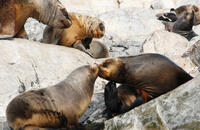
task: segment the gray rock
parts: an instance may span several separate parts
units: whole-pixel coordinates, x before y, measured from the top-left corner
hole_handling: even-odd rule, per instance
[[[115,45],[121,43],[137,41],[142,42],[153,32],[156,30],[164,29],[164,25],[159,21],[156,19],[154,11],[151,9],[132,8],[130,9],[121,9],[115,10],[101,14],[100,16],[99,14],[99,18],[105,22],[106,31],[104,36],[101,41],[111,46],[111,45]]]
[[[200,128],[200,110],[199,112],[200,103],[199,99],[200,93],[200,75],[192,80],[183,85],[180,86],[176,89],[151,101],[130,111],[130,112],[124,114],[113,118],[105,122],[105,130],[142,130],[140,129],[147,130],[169,130],[167,129],[174,130],[178,130],[176,129],[183,130],[196,129],[196,130]]]
[[[200,5],[200,1],[198,0],[177,0],[176,4],[176,8],[177,7],[188,4]]]
[[[192,63],[190,59],[186,57],[182,57],[182,55],[186,52],[190,45],[190,44],[187,39],[178,34],[166,31],[155,31],[152,35],[147,38],[144,43],[143,48],[144,53],[157,53],[162,54],[168,57],[169,58],[182,68],[189,73],[194,76],[198,75],[198,72],[196,66]]]
[[[43,24],[32,18],[31,18],[27,19],[27,20],[24,26],[25,28],[25,30],[28,36],[28,39],[36,41],[41,41],[43,37],[43,32],[46,26],[46,25]]]
[[[16,39],[12,40],[0,40],[0,50],[1,48],[0,54],[1,58],[0,59],[0,84],[1,88],[0,93],[1,93],[0,100],[0,123],[1,121],[0,127],[5,125],[4,120],[5,122],[5,110],[8,103],[18,94],[31,89],[35,89],[47,87],[55,84],[64,79],[70,73],[75,69],[83,65],[90,64],[94,64],[96,61],[86,54],[76,49],[64,47],[60,46],[41,43],[20,39]],[[102,93],[105,85],[105,81],[99,78],[98,78],[95,84],[94,95],[96,94],[92,100],[91,105],[96,106],[91,109],[95,112],[99,109],[104,109],[104,104],[99,104],[98,100],[102,101],[103,99],[102,95],[98,95],[98,93]],[[85,115],[85,118],[94,117],[95,121],[97,116],[98,118],[100,113],[95,113],[97,114],[93,116],[89,116],[92,114]]]

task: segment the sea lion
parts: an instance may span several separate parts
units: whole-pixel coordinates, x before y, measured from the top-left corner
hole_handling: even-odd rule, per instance
[[[91,49],[88,49],[88,51],[93,57],[97,59],[100,58],[105,58],[109,57],[109,51],[107,47],[102,43],[98,41],[93,40],[91,43],[89,48]]]
[[[196,23],[197,25],[200,24],[200,7],[196,5],[192,5],[188,4],[189,5],[184,5],[179,7],[175,9],[174,8],[170,9],[170,12],[168,13],[160,13],[155,16],[157,16],[159,20],[163,20],[169,22],[174,22],[179,18],[183,16],[185,16],[183,15],[187,12],[190,13],[194,12],[196,19],[197,22]]]
[[[181,35],[186,38],[190,41],[193,37],[198,36],[192,29],[194,24],[195,26],[196,24],[196,20],[193,10],[192,13],[187,12],[181,17],[176,21],[172,27],[172,32],[174,32]]]
[[[137,93],[141,95],[143,98],[145,102],[146,102],[159,96],[167,92],[172,90],[182,84],[192,79],[194,77],[192,77],[180,67],[173,62],[171,60],[164,56],[159,54],[147,53],[148,54],[144,54],[133,56],[121,57],[109,59],[106,60],[100,64],[99,65],[99,75],[100,77],[117,83],[126,84],[132,87],[137,90]]]
[[[78,120],[80,116],[84,113],[88,106],[91,100],[93,94],[94,84],[96,79],[98,75],[98,66],[96,65],[92,66],[86,65],[81,67],[80,67],[67,76],[67,78],[59,83],[53,86],[37,90],[33,90],[25,92],[19,95],[12,100],[8,105],[6,111],[6,115],[8,124],[11,128],[15,130],[19,130],[28,128],[32,127],[43,128],[69,128],[78,127]]]
[[[24,37],[26,34],[24,29],[24,25],[27,19],[27,18],[32,17],[42,22],[43,23],[56,28],[67,28],[71,25],[71,21],[68,16],[68,14],[66,10],[62,4],[57,0],[0,0],[0,35],[4,35],[10,37]]]
[[[100,38],[104,36],[105,30],[104,22],[97,18],[79,14],[77,13],[69,13],[69,17],[72,21],[72,26],[66,29],[58,29],[50,27],[47,26],[44,31],[43,36],[43,41],[41,42],[53,44],[57,44],[69,47],[74,47],[78,49],[87,53],[88,53],[86,49],[89,49],[89,45],[91,42],[93,37],[94,38]],[[83,44],[78,44],[81,43]]]
[[[109,116],[113,117],[112,116],[112,115],[124,113],[132,109],[133,108],[138,106],[144,103],[144,99],[139,95],[137,94],[136,90],[132,87],[128,85],[123,84],[116,88],[116,83],[111,81],[107,83],[104,90],[104,97],[105,103]]]

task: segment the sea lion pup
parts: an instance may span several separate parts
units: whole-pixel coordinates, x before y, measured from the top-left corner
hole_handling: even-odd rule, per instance
[[[109,51],[107,47],[102,43],[98,41],[93,40],[91,43],[89,48],[91,49],[88,49],[88,51],[93,57],[97,59],[100,58],[105,58],[109,57]]]
[[[108,115],[112,117],[114,113],[114,115],[124,113],[144,103],[144,99],[139,95],[137,94],[136,90],[128,85],[123,84],[116,88],[116,83],[111,81],[107,83],[104,90],[104,96],[105,104],[107,109]]]
[[[80,67],[67,76],[67,78],[59,83],[53,86],[37,90],[31,90],[19,95],[12,100],[8,105],[6,111],[6,115],[8,124],[12,129],[17,130],[32,128],[69,128],[78,127],[78,120],[80,116],[84,113],[88,106],[91,100],[93,94],[94,84],[96,79],[98,75],[98,66],[96,65],[92,66],[86,65],[81,67]]]
[[[141,95],[143,98],[145,102],[146,102],[159,96],[167,92],[192,79],[190,75],[177,65],[166,57],[162,55],[158,54],[148,53],[147,54],[143,54],[135,56],[120,57],[116,58],[108,59],[103,62],[99,65],[99,75],[100,77],[117,83],[126,84],[132,87],[137,90],[137,93]]]
[[[187,11],[184,15],[185,16],[180,17],[174,24],[172,28],[172,32],[174,32],[181,35],[186,38],[190,41],[193,37],[198,36],[192,29],[194,24],[195,26],[196,24],[196,20],[193,10],[192,13],[188,13]]]
[[[97,18],[79,14],[77,13],[69,13],[69,17],[72,21],[72,26],[66,29],[58,29],[50,27],[47,26],[44,31],[43,37],[43,41],[41,42],[53,44],[57,44],[69,47],[73,47],[85,52],[88,53],[86,49],[89,49],[89,45],[91,42],[93,37],[94,38],[100,38],[104,36],[105,30],[104,22]],[[81,43],[83,44],[78,44]]]
[[[68,16],[68,14],[66,10],[62,4],[57,0],[0,0],[0,35],[4,35],[10,37],[21,37],[26,36],[25,30],[24,29],[24,25],[27,19],[27,18],[32,17],[43,23],[56,28],[66,28],[70,26],[71,25],[71,21]]]

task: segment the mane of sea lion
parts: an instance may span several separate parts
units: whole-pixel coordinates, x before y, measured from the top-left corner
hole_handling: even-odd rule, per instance
[[[158,54],[154,54],[148,53],[147,54],[143,54],[135,56],[131,56],[114,58],[106,60],[103,63],[99,64],[99,76],[110,81],[116,82],[117,83],[126,84],[132,87],[137,90],[137,93],[140,94],[143,98],[145,102],[146,102],[163,94],[167,92],[172,90],[182,84],[192,79],[190,75],[177,65],[166,57],[162,55]]]
[[[75,70],[64,80],[57,84],[53,86],[37,90],[31,90],[19,95],[12,100],[8,105],[6,111],[6,115],[9,126],[15,130],[20,130],[26,128],[32,127],[43,128],[70,128],[77,127],[79,118],[85,111],[90,103],[93,92],[94,86],[95,81],[98,75],[98,69],[97,65],[92,66],[86,65],[79,68]]]
[[[70,26],[71,22],[68,16],[68,14],[66,10],[62,4],[57,0],[0,0],[0,35],[4,35],[12,37],[18,37],[26,35],[24,29],[24,25],[27,19],[27,18],[32,17],[46,24],[56,28],[66,28]]]
[[[44,43],[57,44],[69,47],[73,47],[77,48],[82,51],[87,52],[86,48],[87,49],[89,49],[89,45],[91,42],[93,37],[94,38],[100,38],[104,35],[105,31],[105,29],[104,22],[97,18],[79,14],[77,13],[69,13],[69,16],[72,21],[72,26],[66,29],[58,29],[46,26],[43,36],[43,41]],[[83,44],[78,44],[81,43]]]
[[[139,95],[137,94],[136,90],[132,87],[128,85],[122,84],[117,88],[115,82],[110,81],[110,82],[107,83],[104,90],[104,95],[105,103],[108,113],[109,114],[111,115],[116,114],[120,114],[128,111],[144,103],[144,99]]]
[[[192,13],[187,12],[175,22],[172,28],[172,32],[174,32],[183,36],[189,40],[191,40],[193,37],[198,36],[192,29],[194,24],[195,25],[196,24],[196,20],[193,10]]]
[[[100,58],[108,58],[109,56],[109,51],[107,47],[102,43],[98,41],[94,41],[94,39],[91,43],[89,48],[91,49],[88,49],[88,51],[93,57],[97,59]]]

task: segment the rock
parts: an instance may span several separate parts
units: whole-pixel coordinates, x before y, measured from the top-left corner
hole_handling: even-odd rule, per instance
[[[187,51],[188,52],[186,52],[182,55],[185,57],[189,56],[191,60],[199,69],[200,72],[200,40],[199,40],[191,46]]]
[[[170,8],[175,8],[175,0],[166,0],[168,1],[164,0],[154,0],[152,3],[151,8],[155,9],[159,9]]]
[[[136,0],[118,0],[120,5],[120,8],[131,8],[135,7],[140,8],[148,8],[152,5],[150,4],[155,0],[138,0],[140,1]]]
[[[68,12],[75,12],[85,14],[91,14],[95,15],[105,12],[119,8],[118,7],[117,0],[86,0],[88,1],[80,0],[72,0],[74,1],[68,0],[60,0],[62,3],[66,8]]]
[[[189,43],[186,38],[183,37],[178,34],[172,33],[173,32],[161,31],[156,31],[149,37],[148,37],[144,43],[143,48],[144,53],[157,53],[162,54],[168,57],[169,58],[182,68],[189,73],[194,76],[198,74],[197,69],[194,64],[193,64],[189,58],[185,58],[181,56],[186,52],[189,47]]]
[[[150,130],[171,129],[169,130],[176,129],[199,129],[200,127],[200,110],[199,112],[200,102],[199,98],[200,94],[200,75],[192,80],[180,86],[176,89],[151,101],[130,111],[130,112],[124,114],[113,118],[105,122],[105,126],[104,130],[142,130],[140,129],[146,130]]]
[[[153,10],[151,9],[146,9],[134,8],[132,9],[120,9],[104,13],[100,15],[99,14],[99,18],[105,22],[106,31],[104,36],[101,40],[101,42],[106,44],[110,47],[112,46],[116,46],[120,45],[125,47],[129,45],[126,44],[132,43],[136,43],[135,47],[139,43],[137,42],[141,43],[153,32],[156,30],[164,29],[164,25],[159,21],[156,18]]]
[[[198,0],[177,0],[176,5],[176,7],[179,7],[180,6],[189,4],[200,5],[200,1]]]
[[[28,36],[28,39],[36,41],[41,41],[43,37],[43,32],[46,26],[47,25],[43,25],[45,24],[39,22],[36,20],[32,18],[31,18],[27,19],[27,20],[24,26],[25,28],[25,30]]]
[[[0,84],[1,88],[0,93],[1,93],[0,100],[0,122],[5,121],[5,110],[8,103],[18,94],[31,89],[37,89],[47,87],[55,84],[64,79],[70,73],[75,69],[83,65],[90,64],[94,64],[96,61],[86,54],[76,49],[64,47],[63,46],[53,45],[41,43],[20,39],[16,39],[12,40],[0,40],[0,50],[1,48],[0,55]],[[103,105],[99,105],[98,98],[100,101],[104,98],[98,93],[102,93],[106,82],[99,78],[95,84],[94,94],[98,95],[92,98],[92,104],[90,105],[96,106],[92,108],[94,112],[100,109],[104,109]],[[93,117],[88,114],[87,113],[86,118]],[[94,117],[98,116],[98,112]],[[4,124],[0,124],[1,125],[5,125]]]

